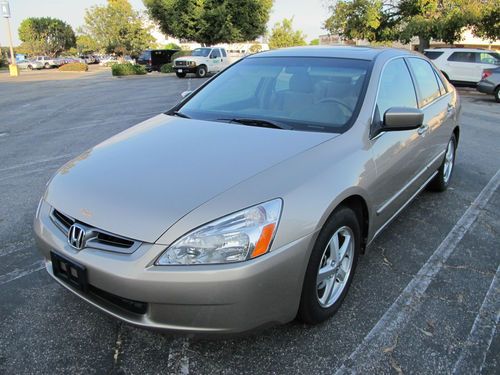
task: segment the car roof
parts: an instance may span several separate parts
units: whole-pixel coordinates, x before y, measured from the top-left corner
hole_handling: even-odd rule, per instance
[[[436,51],[439,52],[451,51],[458,52],[496,52],[498,51],[484,49],[480,48],[448,48],[444,47],[444,48],[425,49],[424,52]]]
[[[256,57],[319,57],[342,58],[346,58],[368,60],[374,60],[379,55],[383,54],[391,57],[399,55],[411,55],[415,54],[411,51],[403,49],[391,48],[372,47],[338,46],[308,46],[306,47],[295,47],[272,50],[262,52],[249,56],[249,58]]]

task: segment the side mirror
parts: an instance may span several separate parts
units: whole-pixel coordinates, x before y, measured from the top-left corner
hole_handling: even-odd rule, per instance
[[[186,98],[188,96],[193,92],[191,91],[185,91],[180,94],[182,98]]]
[[[415,129],[423,125],[424,113],[419,109],[407,107],[391,107],[385,112],[384,117],[383,125],[381,130],[386,131],[409,130]]]

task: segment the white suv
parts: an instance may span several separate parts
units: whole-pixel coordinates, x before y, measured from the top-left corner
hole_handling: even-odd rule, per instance
[[[173,63],[173,68],[176,73],[177,77],[181,78],[185,77],[187,73],[194,73],[201,78],[210,73],[214,73],[222,70],[231,64],[230,63],[225,48],[211,47],[203,47],[193,50],[190,56],[185,56],[175,59]]]
[[[500,63],[500,53],[489,50],[477,49],[455,48],[438,48],[425,50],[424,54],[433,61],[437,68],[441,70],[448,80],[459,82],[476,83],[481,80],[482,73],[484,69],[489,69],[497,67]]]

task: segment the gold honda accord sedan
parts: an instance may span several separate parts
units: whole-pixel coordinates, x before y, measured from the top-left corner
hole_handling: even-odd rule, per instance
[[[199,333],[236,333],[297,318],[312,325],[330,318],[339,308],[351,284],[360,255],[401,210],[425,187],[442,192],[450,184],[460,132],[457,121],[461,106],[455,89],[424,56],[403,50],[344,47],[305,47],[270,51],[248,56],[226,69],[193,92],[185,94],[181,102],[173,108],[108,139],[63,166],[51,180],[37,210],[34,225],[37,244],[46,261],[46,270],[56,281],[92,305],[131,324],[163,330]]]

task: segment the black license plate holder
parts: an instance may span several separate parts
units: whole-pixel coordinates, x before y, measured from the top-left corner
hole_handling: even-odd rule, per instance
[[[83,292],[88,292],[88,287],[87,272],[86,267],[75,262],[54,252],[51,252],[52,269],[55,276],[75,288]]]

